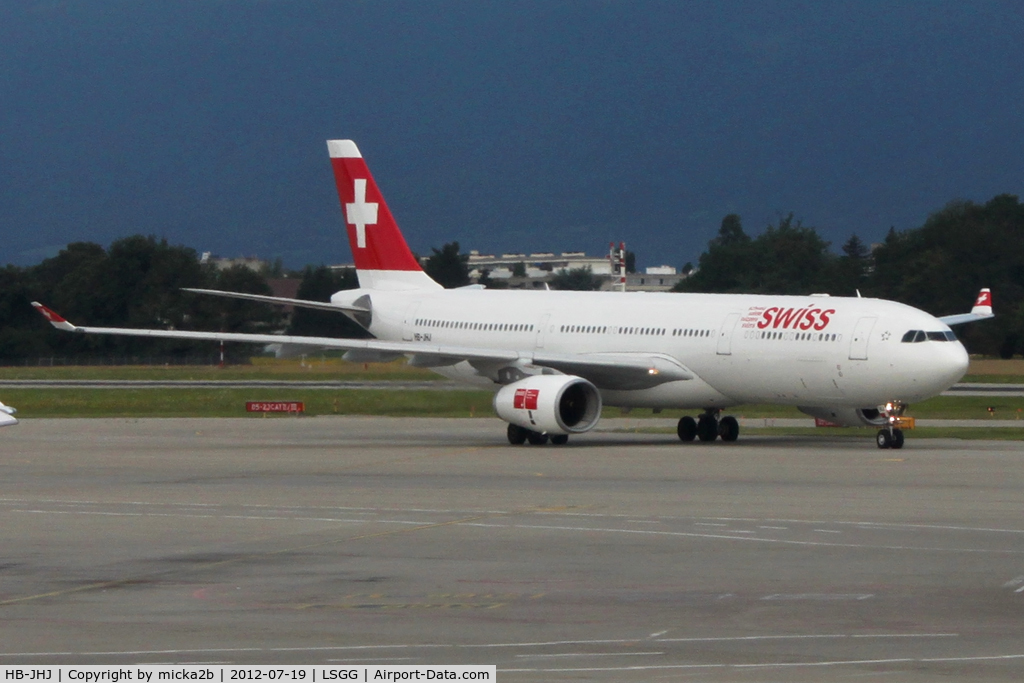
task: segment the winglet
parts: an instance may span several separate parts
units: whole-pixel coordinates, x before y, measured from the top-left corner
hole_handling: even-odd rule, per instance
[[[32,306],[44,316],[55,328],[66,331],[75,331],[76,327],[70,323],[61,316],[55,312],[38,302],[32,302]]]
[[[971,311],[972,314],[987,317],[993,316],[992,301],[992,296],[989,288],[982,288]]]
[[[939,318],[940,321],[950,326],[957,325],[989,319],[994,317],[992,306],[992,296],[989,288],[982,288],[979,293],[972,309],[970,313],[945,316]]]

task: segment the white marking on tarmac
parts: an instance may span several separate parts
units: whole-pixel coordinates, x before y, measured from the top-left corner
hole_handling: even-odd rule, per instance
[[[341,663],[357,663],[372,662],[395,661],[409,661],[417,658],[411,657],[390,657],[388,658],[351,659],[327,659],[328,662]]]
[[[125,505],[210,508],[225,507],[262,509],[331,510],[355,512],[364,511],[371,513],[390,513],[467,514],[508,514],[528,512],[537,515],[572,517],[627,518],[627,514],[592,513],[540,510],[481,510],[414,508],[387,508],[332,506],[291,506],[248,504],[225,506],[218,504],[129,501],[107,501],[9,497],[0,497],[0,504],[8,503],[37,504],[50,503],[70,505]],[[730,522],[767,522],[820,525],[852,525],[867,528],[890,529],[931,529],[957,531],[1024,534],[1024,529],[1016,529],[919,524],[869,522],[861,521],[825,520],[731,518],[727,517],[706,517],[701,519]],[[693,517],[658,516],[661,520],[687,520]],[[767,526],[761,527],[784,530],[789,527]]]
[[[885,634],[803,634],[781,635],[744,636],[722,637],[702,637],[668,638],[657,639],[657,642],[718,642],[741,641],[792,640],[828,639],[865,638],[887,639],[894,638],[954,638],[959,637],[959,633],[917,633],[897,634],[887,633]]]
[[[781,523],[823,525],[827,524],[836,525],[853,525],[868,528],[891,529],[926,529],[999,533],[1024,534],[1024,529],[1014,529],[958,526],[954,525],[940,525],[872,522],[856,521],[820,520],[778,519],[766,519],[765,522],[777,522]]]
[[[553,673],[630,671],[653,670],[737,669],[823,667],[916,663],[950,663],[992,661],[1002,661],[1024,659],[1024,654],[976,656],[929,658],[904,658],[818,661],[808,662],[770,662],[739,664],[677,664],[655,665],[638,665],[622,667],[587,668],[525,669],[498,669],[502,674],[515,673],[534,673],[538,672]]]
[[[459,525],[489,528],[552,530],[558,530],[580,532],[597,532],[631,534],[659,535],[677,537],[686,537],[719,540],[736,540],[752,542],[821,547],[833,547],[940,552],[1012,555],[1024,554],[1024,550],[961,548],[947,548],[923,546],[888,545],[845,543],[835,543],[820,541],[805,541],[734,535],[686,532],[606,528],[594,527],[578,527],[547,525],[503,524],[476,522],[466,522]]]
[[[372,524],[377,523],[386,524],[423,525],[425,521],[376,519],[369,520],[363,519],[327,518],[247,515],[226,515],[167,513],[137,513],[89,511],[38,510],[32,509],[12,509],[11,512],[44,514],[104,516],[127,517],[154,517],[235,519],[269,521],[306,521],[340,523],[357,524]]]
[[[574,657],[595,657],[618,656],[647,656],[664,655],[664,652],[621,652],[599,653],[590,653],[583,652],[579,653],[566,653],[544,654],[524,654],[514,655],[518,658],[528,658],[532,659],[551,658]]]
[[[0,653],[0,657],[98,656],[124,656],[246,652],[292,652],[359,651],[401,649],[477,649],[500,648],[543,647],[577,645],[600,645],[631,644],[646,641],[642,637],[634,638],[522,642],[473,644],[407,644],[283,647],[205,648],[157,650],[97,651],[77,652],[73,651],[21,652]],[[960,635],[956,633],[907,633],[903,634],[818,634],[672,638],[658,639],[652,642],[718,642],[801,639],[882,638],[954,638]]]
[[[796,601],[801,600],[822,601],[865,600],[874,597],[874,594],[821,594],[805,593],[803,594],[773,594],[762,597],[762,601],[778,600],[781,601]]]

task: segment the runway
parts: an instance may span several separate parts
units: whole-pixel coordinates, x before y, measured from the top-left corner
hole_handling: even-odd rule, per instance
[[[0,663],[298,663],[496,664],[500,681],[618,681],[1023,680],[1024,676],[1024,443],[909,439],[903,451],[878,451],[871,438],[747,436],[734,444],[680,444],[673,436],[603,432],[574,437],[566,447],[510,447],[497,419],[283,418],[272,419],[29,420],[0,432]]]

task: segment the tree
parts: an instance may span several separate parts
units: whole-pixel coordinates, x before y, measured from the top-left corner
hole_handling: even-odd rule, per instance
[[[846,296],[853,295],[866,285],[871,265],[870,250],[857,235],[853,234],[842,247],[843,255],[838,257],[834,264],[825,289],[830,293]]]
[[[791,213],[780,218],[777,225],[769,225],[762,234],[752,240],[743,230],[739,216],[731,214],[723,218],[718,235],[709,242],[708,249],[700,257],[698,269],[689,277],[679,281],[672,291],[705,292],[731,292],[797,294],[828,291],[835,258],[828,250],[829,243],[821,238],[814,228],[806,227]]]
[[[219,319],[218,329],[229,331],[270,333],[280,328],[283,316],[280,307],[269,305],[265,303],[233,299],[216,298],[216,309]],[[263,275],[243,265],[236,265],[218,271],[214,287],[221,290],[266,295],[273,295],[270,287]]]
[[[508,289],[508,283],[505,279],[499,280],[495,280],[491,277],[489,269],[484,269],[481,273],[477,281],[478,284],[488,289]]]
[[[455,288],[470,284],[468,264],[468,255],[460,254],[460,246],[457,242],[447,243],[440,250],[432,248],[433,255],[427,259],[424,269],[431,278],[446,288]]]
[[[747,265],[753,277],[748,291],[755,292],[787,294],[806,294],[823,291],[826,287],[831,266],[835,258],[828,250],[829,243],[821,238],[813,228],[806,227],[790,213],[780,219],[777,226],[769,225],[765,231],[752,241],[753,253],[757,258]]]
[[[551,289],[562,290],[593,291],[599,289],[601,285],[601,281],[599,277],[594,276],[589,266],[585,266],[580,268],[568,269],[561,269],[554,275],[550,281]]]
[[[9,265],[0,270],[0,360],[13,360],[40,353],[45,347],[43,336],[44,329],[39,324],[38,315],[31,307],[32,296],[29,279],[25,270]]]
[[[511,271],[513,277],[521,278],[525,278],[527,275],[527,271],[525,263],[521,261],[513,264]]]
[[[673,287],[673,291],[709,292],[739,292],[749,288],[750,284],[748,280],[754,257],[749,238],[743,230],[739,215],[729,214],[722,219],[718,235],[709,242],[707,250],[700,256],[698,271],[690,277],[680,281]]]
[[[749,243],[750,239],[743,230],[740,216],[736,214],[729,214],[722,218],[718,235],[715,239],[716,243],[720,246],[735,244]]]
[[[856,234],[852,234],[851,236],[843,246],[842,250],[845,256],[851,259],[858,260],[863,260],[869,255],[870,251],[868,247],[864,244]]]
[[[971,353],[1010,355],[1022,352],[1021,342],[1024,338],[1024,207],[1015,195],[999,195],[982,205],[959,200],[932,214],[920,228],[901,231],[891,229],[884,242],[873,253],[873,269],[867,285],[872,295],[898,300],[939,315],[963,312],[982,286],[992,287],[995,297],[996,316],[993,320],[959,327],[957,332]]]
[[[97,326],[188,328],[192,314],[189,304],[191,296],[181,291],[182,287],[205,287],[211,284],[210,273],[199,265],[195,251],[186,247],[169,245],[165,239],[135,235],[115,241],[106,251],[100,245],[89,243],[71,243],[55,257],[47,259],[29,271],[33,296],[59,310],[70,319],[84,320]],[[86,354],[117,355],[164,354],[187,353],[195,348],[195,342],[112,336],[83,338],[79,335],[55,335],[48,331],[40,351],[68,355]]]

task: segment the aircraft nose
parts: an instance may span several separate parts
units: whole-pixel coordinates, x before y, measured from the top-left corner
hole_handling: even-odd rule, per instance
[[[966,373],[969,367],[969,356],[963,344],[958,341],[952,344],[938,345],[935,346],[943,347],[941,356],[938,360],[939,369],[948,382],[947,387],[952,385],[959,381]]]

